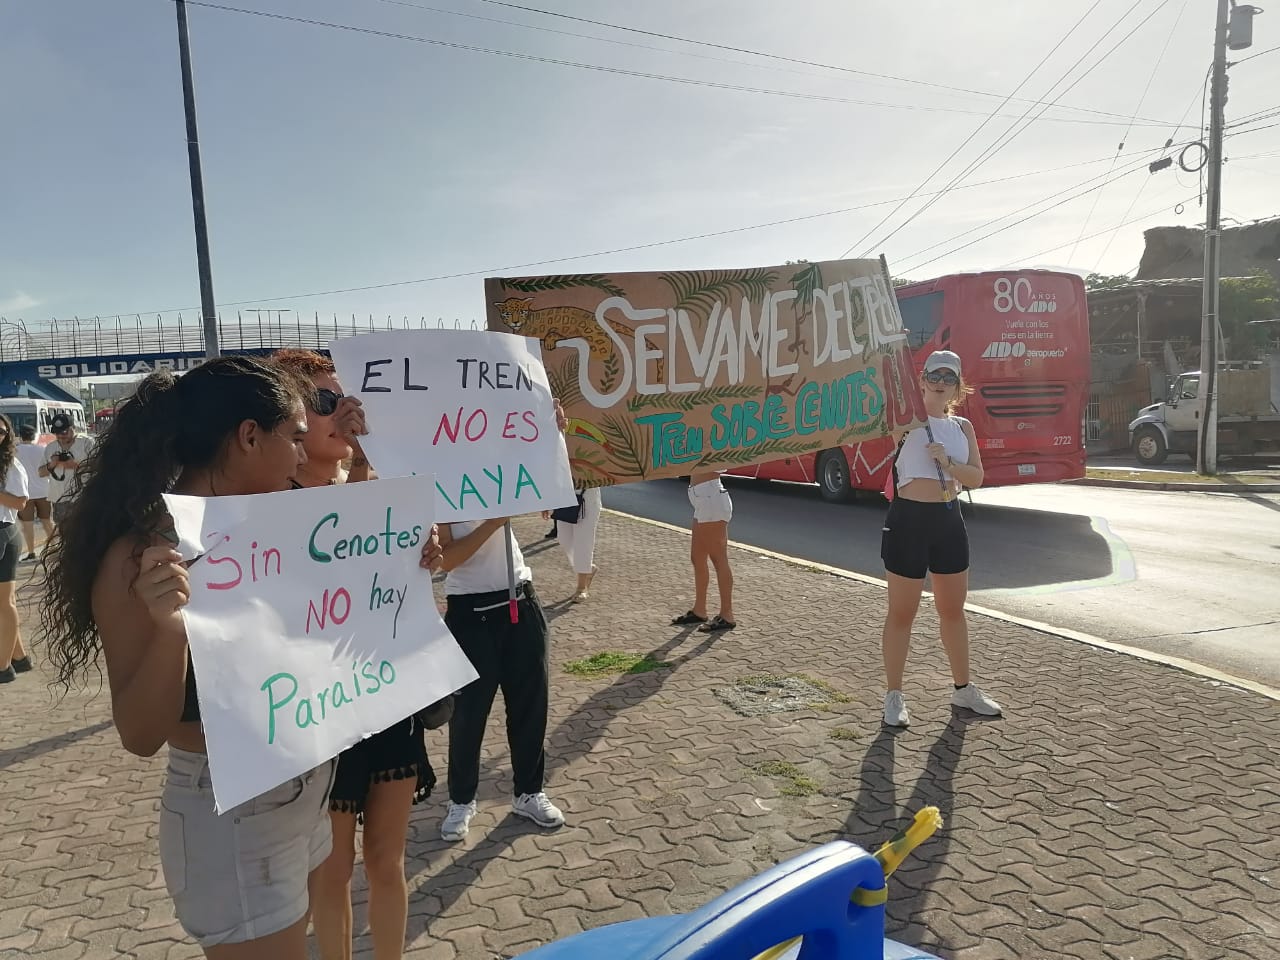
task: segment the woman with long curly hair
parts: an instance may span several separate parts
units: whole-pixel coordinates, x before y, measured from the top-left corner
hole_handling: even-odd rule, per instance
[[[352,955],[353,916],[350,886],[354,868],[357,825],[363,826],[363,861],[369,885],[368,916],[376,960],[398,960],[402,956],[407,926],[408,890],[405,873],[405,851],[411,806],[427,798],[437,780],[427,755],[423,723],[413,714],[385,730],[357,743],[341,753],[329,804],[334,849],[318,872],[313,907],[317,944],[322,960],[348,960]],[[345,395],[331,360],[313,351],[289,349],[276,352],[271,358],[308,381],[313,389],[306,410],[308,428],[303,445],[307,456],[294,481],[301,488],[373,479],[358,438],[367,431],[359,400]],[[349,459],[350,472],[342,467]]]
[[[969,563],[969,541],[956,494],[963,487],[980,488],[984,475],[979,445],[971,422],[953,413],[971,389],[962,378],[960,357],[952,351],[934,351],[926,360],[919,382],[928,416],[927,424],[902,436],[892,467],[894,496],[883,527],[882,552],[888,586],[888,608],[882,634],[882,650],[888,690],[884,706],[884,724],[895,727],[907,727],[910,719],[902,687],[911,634],[927,574],[931,576],[934,603],[939,619],[942,644],[948,658],[954,683],[952,705],[984,715],[999,716],[1002,709],[970,680],[969,641],[965,611]]]
[[[215,812],[198,699],[182,611],[191,593],[186,566],[172,545],[172,524],[160,495],[167,492],[206,497],[287,491],[305,460],[304,386],[277,364],[249,357],[224,357],[210,361],[178,379],[166,371],[149,375],[126,403],[76,478],[80,491],[45,556],[47,600],[41,618],[51,661],[64,689],[105,660],[115,727],[124,747],[138,756],[151,757],[167,742],[170,754],[160,805],[159,847],[164,876],[179,922],[214,960],[304,960],[310,880],[332,846],[327,801],[335,765],[332,760],[219,816]]]
[[[0,413],[0,549],[0,683],[13,682],[17,673],[31,670],[31,664],[21,643],[19,616],[16,601],[16,579],[22,544],[17,524],[18,512],[26,506],[28,495],[28,481],[25,469],[17,457],[17,446],[11,421]]]

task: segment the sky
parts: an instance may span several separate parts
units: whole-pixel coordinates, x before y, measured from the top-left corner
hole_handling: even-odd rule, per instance
[[[488,0],[224,0],[230,6],[417,38],[403,39],[200,6],[188,7],[215,295],[224,316],[257,308],[323,315],[484,321],[483,276],[745,267],[883,253],[895,275],[921,279],[959,271],[1019,266],[1131,274],[1141,257],[1143,228],[1203,224],[1198,175],[1173,168],[1149,175],[1145,163],[1200,137],[1202,88],[1212,52],[1212,4],[1185,0],[986,0],[981,4],[934,0],[892,5],[832,0],[531,0],[523,7]],[[170,0],[0,0],[0,318],[27,321],[121,315],[198,317],[199,302],[174,9]],[[1226,149],[1223,216],[1243,222],[1280,215],[1280,124],[1280,116],[1245,120],[1278,108],[1279,49],[1232,68]],[[1280,14],[1255,20],[1255,44],[1233,61],[1280,46]],[[926,209],[926,202],[1008,132],[1019,132]],[[1004,96],[1062,100],[1029,125],[1042,109]]]

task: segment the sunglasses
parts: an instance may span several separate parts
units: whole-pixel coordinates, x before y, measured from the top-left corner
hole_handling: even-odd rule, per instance
[[[951,370],[942,369],[944,370],[936,370],[925,374],[925,379],[930,383],[941,383],[952,386],[959,384],[959,376]]]
[[[335,412],[340,401],[345,395],[326,388],[320,388],[315,391],[309,405],[318,416],[330,416]]]

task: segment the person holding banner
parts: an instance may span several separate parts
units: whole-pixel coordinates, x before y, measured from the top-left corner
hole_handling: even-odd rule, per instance
[[[549,704],[548,623],[531,581],[532,575],[505,517],[440,525],[447,608],[444,621],[480,676],[458,693],[450,724],[448,782],[450,802],[440,833],[447,842],[464,839],[477,809],[475,798],[478,786],[481,748],[494,697],[501,688],[506,708],[506,727],[514,778],[513,812],[547,829],[562,826],[565,817],[542,790],[545,771],[545,739]],[[515,569],[516,603],[509,603],[508,555]]]
[[[310,888],[333,843],[327,801],[337,763],[330,761],[218,816],[215,810],[196,679],[190,663],[183,610],[192,592],[186,564],[174,547],[177,537],[160,496],[166,492],[207,497],[287,491],[305,460],[304,384],[274,362],[242,355],[213,359],[178,378],[160,371],[144,379],[81,469],[82,487],[44,556],[47,601],[40,612],[50,660],[64,689],[105,659],[115,728],[125,749],[148,758],[168,743],[169,759],[160,805],[159,847],[164,876],[180,924],[214,960],[305,960]]]
[[[970,680],[969,641],[965,612],[969,562],[969,542],[956,495],[961,487],[976,488],[982,484],[984,474],[979,445],[971,422],[952,413],[972,389],[962,378],[960,357],[952,351],[934,351],[926,360],[919,383],[928,417],[926,424],[902,436],[892,466],[892,501],[883,527],[881,551],[888,583],[888,608],[881,640],[888,689],[884,705],[884,724],[894,727],[907,727],[911,720],[901,688],[912,630],[927,574],[931,575],[935,607],[939,617],[942,644],[949,660],[955,687],[951,704],[983,715],[999,716],[1002,708]]]
[[[734,629],[737,625],[732,606],[733,577],[729,562],[727,530],[733,514],[732,501],[721,479],[723,471],[703,471],[690,476],[688,495],[693,511],[691,558],[694,573],[695,603],[686,613],[674,618],[671,624],[680,626],[697,625],[700,632],[715,633]],[[707,609],[710,574],[708,564],[715,569],[720,603],[719,612],[708,620]]]
[[[312,912],[321,960],[349,960],[352,954],[353,915],[351,893],[357,824],[363,826],[363,859],[369,886],[368,916],[376,960],[397,960],[402,956],[407,926],[408,890],[405,873],[405,851],[411,806],[427,799],[437,780],[427,754],[424,726],[415,715],[350,747],[340,755],[329,804],[334,849],[320,870]],[[313,487],[369,479],[372,475],[357,438],[367,432],[359,399],[344,395],[331,359],[311,350],[278,350],[271,358],[307,380],[314,389],[306,404],[307,431],[303,445],[307,455],[294,481],[297,487]],[[342,464],[351,458],[351,473],[344,472]]]

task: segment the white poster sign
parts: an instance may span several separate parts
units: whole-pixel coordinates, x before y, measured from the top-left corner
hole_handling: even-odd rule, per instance
[[[479,331],[418,330],[378,332],[335,340],[328,346],[345,391],[363,401],[369,432],[360,443],[379,476],[435,475],[438,520],[442,522],[507,517],[573,505],[576,501],[564,438],[557,427],[551,392],[536,339]]]
[[[433,522],[434,489],[430,478],[409,477],[261,495],[206,498],[166,495],[184,558],[196,557],[189,567],[192,595],[184,612],[217,808],[219,814],[319,765],[360,740],[389,727],[477,678],[476,672],[440,618],[427,571],[419,567],[422,546]]]

